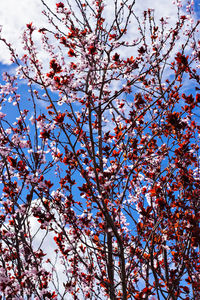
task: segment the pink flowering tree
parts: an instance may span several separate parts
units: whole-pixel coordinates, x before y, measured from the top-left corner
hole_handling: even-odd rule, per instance
[[[13,63],[17,66],[15,75],[4,74],[4,82],[0,87],[1,102],[0,121],[0,179],[1,183],[0,226],[0,299],[134,299],[183,300],[200,299],[199,237],[200,233],[199,222],[200,217],[199,114],[200,99],[199,82],[200,41],[197,34],[199,24],[192,15],[192,6],[187,5],[187,12],[183,14],[180,1],[173,6],[177,11],[177,19],[172,27],[165,18],[157,19],[151,9],[144,11],[143,15],[137,16],[135,1],[113,1],[111,12],[106,10],[106,1],[75,0],[57,3],[53,11],[44,2],[45,14],[49,22],[45,28],[36,28],[37,24],[28,24],[23,36],[24,55],[20,58],[4,38],[0,38],[10,50]],[[41,45],[34,38],[40,34]],[[27,92],[21,90],[25,83]]]

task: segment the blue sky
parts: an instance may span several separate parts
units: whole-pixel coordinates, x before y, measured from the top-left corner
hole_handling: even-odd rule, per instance
[[[20,43],[20,39],[18,37],[21,35],[26,23],[28,23],[32,21],[41,26],[45,23],[45,19],[40,15],[40,11],[42,7],[39,0],[32,1],[28,0],[18,0],[16,5],[16,0],[6,0],[1,4],[0,9],[0,23],[3,27],[2,36],[8,39],[8,41],[13,43],[14,48],[16,48],[20,55],[23,53]],[[173,22],[176,15],[174,12],[173,5],[169,4],[170,0],[165,1],[161,0],[154,0],[153,3],[154,7],[156,7],[158,12],[158,16],[162,16],[162,12],[167,15],[171,16],[171,21]],[[0,73],[7,71],[13,73],[14,69],[14,65],[9,65],[9,54],[3,45],[0,49]],[[29,95],[27,91],[27,86],[22,83],[19,86],[19,90],[22,97],[23,102],[24,100],[23,106],[29,108],[28,101]],[[138,1],[140,6],[140,11],[144,8],[151,7],[153,1],[149,0],[144,1]],[[17,114],[14,106],[13,109],[7,109],[8,117],[14,120]],[[195,0],[195,11],[197,16],[200,17],[200,8],[199,1]],[[50,0],[47,2],[51,5],[58,1]],[[44,111],[44,106],[40,105],[39,110]],[[44,55],[43,58],[45,62],[47,59]]]

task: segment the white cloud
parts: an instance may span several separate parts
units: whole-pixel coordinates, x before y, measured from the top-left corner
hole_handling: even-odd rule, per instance
[[[55,251],[57,248],[54,238],[55,234],[54,235],[52,231],[45,230],[41,230],[40,228],[40,224],[37,219],[38,218],[34,217],[32,213],[31,213],[28,220],[30,223],[30,231],[33,238],[34,236],[33,242],[33,246],[34,250],[38,249],[39,250],[40,249],[46,254],[45,258],[45,262],[48,258],[50,262],[51,263],[44,263],[43,265],[45,269],[51,273],[53,277],[52,279],[52,283],[50,283],[50,288],[54,289],[53,284],[53,282],[58,289],[60,294],[64,294],[64,288],[63,283],[65,282],[66,278],[66,277],[64,273],[65,269],[58,254],[58,258]],[[36,200],[34,201],[33,202],[32,207],[38,206],[38,201]],[[52,269],[53,266],[54,272]],[[70,295],[69,298],[70,300]]]
[[[55,219],[51,222],[45,222],[45,228],[41,230],[41,224],[34,215],[34,212],[39,211],[45,212],[41,200],[33,200],[30,208],[28,212],[26,212],[26,216],[23,222],[28,236],[27,239],[27,245],[35,252],[42,250],[45,255],[41,266],[41,270],[43,269],[51,274],[51,278],[49,282],[48,289],[51,291],[55,290],[58,300],[65,299],[71,300],[74,299],[69,290],[65,290],[64,284],[73,279],[72,267],[70,262],[66,260],[64,256],[59,251],[54,238],[56,235],[54,231],[61,232],[65,231],[65,233],[68,237],[65,241],[65,249],[71,249],[71,255],[68,255],[68,259],[73,256],[75,249],[85,262],[85,264],[79,262],[77,268],[82,272],[88,273],[85,265],[93,263],[97,272],[98,268],[96,261],[95,254],[93,255],[87,251],[83,250],[86,244],[93,248],[94,246],[90,238],[83,235],[81,236],[81,240],[75,238],[73,229],[67,228],[63,229],[62,219],[56,209],[51,210]],[[16,234],[14,228],[6,219],[2,226],[4,237],[2,241],[1,248],[6,251],[3,255],[3,260],[6,256],[6,254],[10,255],[10,250],[5,242],[14,235]],[[8,264],[12,265],[9,273],[4,276],[4,267],[0,263],[0,283],[12,277],[15,278],[14,267],[16,262],[9,261]],[[78,296],[80,300],[84,300],[85,298],[83,292],[91,291],[91,285],[84,281],[78,284],[81,284]],[[98,295],[100,299],[104,300],[105,298],[103,294],[99,290],[96,280],[92,285],[94,290]],[[34,276],[34,271],[31,267],[28,272],[30,276]],[[21,259],[24,259],[22,249]],[[21,207],[21,214],[25,208]],[[6,213],[2,207],[1,212]],[[0,291],[0,298],[2,294],[2,291]],[[35,280],[38,279],[36,274]],[[34,261],[34,257],[31,257]],[[37,290],[39,294],[41,292]]]
[[[42,14],[41,12],[44,8],[40,0],[28,1],[30,0],[7,0],[1,2],[0,9],[0,24],[2,28],[1,36],[6,39],[10,44],[11,42],[13,46],[21,55],[22,51],[21,40],[20,38],[27,24],[31,22],[39,26],[43,26],[46,22],[46,18]],[[0,62],[6,64],[10,64],[10,59],[9,52],[4,45],[1,44],[0,49]],[[48,0],[49,4],[55,3],[55,0]]]
[[[45,17],[41,12],[44,8],[41,0],[36,0],[32,1],[28,0],[18,0],[16,3],[16,0],[6,0],[2,2],[0,8],[0,24],[2,27],[2,31],[1,36],[11,43],[20,55],[24,52],[23,51],[20,38],[25,28],[27,23],[33,22],[38,28],[42,28],[47,23],[47,19]],[[158,21],[162,16],[170,16],[170,23],[174,23],[176,19],[177,11],[175,5],[169,0],[156,0],[152,1],[150,0],[146,0],[142,1],[136,0],[133,10],[136,14],[136,15],[141,16],[144,10],[151,8],[155,9],[155,16]],[[10,64],[10,60],[9,51],[7,50],[5,45],[1,44],[0,47],[0,62],[4,64]],[[111,19],[113,13],[113,9],[114,5],[113,1],[105,1],[106,5],[106,21]],[[51,9],[55,9],[55,3],[60,2],[55,0],[49,0],[45,2],[47,2]],[[132,26],[130,32],[131,36],[137,36],[137,26]],[[74,4],[74,0],[69,0],[70,4]]]
[[[63,225],[62,222],[62,218],[59,213],[56,209],[52,209],[50,213],[53,213],[55,219],[49,227],[49,221],[47,227],[43,230],[41,229],[41,225],[36,217],[34,217],[34,208],[40,208],[43,212],[43,206],[40,200],[34,200],[31,205],[29,216],[27,220],[29,223],[32,240],[32,246],[35,251],[42,250],[46,254],[43,262],[42,267],[46,270],[52,275],[52,279],[49,283],[49,289],[52,290],[56,289],[56,293],[58,294],[58,299],[66,299],[70,300],[74,299],[70,292],[65,290],[64,285],[71,276],[71,265],[59,251],[55,241],[54,242],[55,232],[50,230],[49,231],[50,227],[54,228],[55,231],[60,232]],[[65,249],[76,249],[79,254],[86,263],[89,264],[91,259],[87,255],[87,251],[83,254],[80,248],[86,244],[92,247],[94,247],[89,237],[83,236],[81,237],[81,241],[74,238],[74,236],[69,228],[65,228],[65,232],[69,239],[65,241]],[[82,282],[82,289],[90,291],[91,287],[86,283]],[[77,267],[83,272],[87,272],[85,266],[80,262]],[[82,293],[81,288],[78,294],[80,300],[84,300],[84,296]],[[95,256],[95,254],[92,258],[93,263],[97,266]],[[93,287],[97,292],[98,287],[95,281]],[[99,297],[103,300],[105,299],[103,294],[99,294]]]

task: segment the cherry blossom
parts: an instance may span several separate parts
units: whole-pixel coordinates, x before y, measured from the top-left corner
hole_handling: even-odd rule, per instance
[[[199,52],[200,42],[197,35],[199,23],[193,15],[192,4],[188,4],[185,15],[183,1],[175,1],[174,7],[177,11],[177,20],[171,26],[168,18],[156,19],[154,9],[147,8],[141,16],[134,9],[135,1],[113,1],[113,15],[106,19],[106,1],[77,1],[77,12],[69,1],[57,3],[53,11],[43,0],[47,25],[39,29],[33,22],[27,23],[23,38],[24,53],[21,58],[4,39],[0,38],[10,51],[16,68],[16,75],[5,73],[0,88],[1,109],[0,114],[0,176],[1,188],[0,211],[0,296],[4,299],[153,299],[186,299],[199,299],[199,232],[199,195],[200,189],[199,144],[200,129],[198,112],[200,103],[199,82]],[[37,33],[41,37],[42,57],[35,38]],[[129,36],[134,27],[137,32],[137,38]]]

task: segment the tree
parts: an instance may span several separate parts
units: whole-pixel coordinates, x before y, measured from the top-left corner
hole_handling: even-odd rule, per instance
[[[150,8],[139,18],[134,10],[135,0],[113,1],[113,19],[105,19],[106,1],[66,1],[66,5],[61,2],[56,4],[56,11],[52,10],[43,2],[49,23],[45,28],[35,28],[33,23],[28,24],[23,36],[24,54],[21,59],[4,38],[0,38],[10,49],[13,63],[17,66],[16,75],[3,74],[5,83],[1,84],[0,143],[1,184],[2,188],[1,203],[0,291],[2,299],[164,299],[200,299],[199,233],[200,199],[199,135],[200,131],[198,110],[200,105],[199,80],[200,41],[197,36],[199,22],[192,21],[192,6],[187,6],[188,11],[185,15],[178,0],[177,19],[172,29],[165,18],[157,20]],[[41,57],[35,36],[41,34],[42,50],[47,55],[44,62]],[[20,91],[20,78],[28,85],[29,96]],[[48,247],[53,247],[54,254],[47,255]],[[130,35],[134,25],[135,37]],[[58,273],[62,266],[62,280]],[[13,115],[17,118],[13,124]]]

